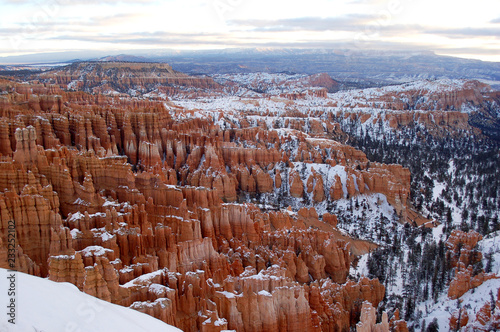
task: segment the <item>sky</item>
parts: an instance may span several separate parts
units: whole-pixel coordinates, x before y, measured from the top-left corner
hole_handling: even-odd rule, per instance
[[[176,50],[242,48],[317,48],[363,50],[371,49],[384,50],[430,50],[438,54],[500,62],[500,0],[457,1],[457,0],[311,0],[304,1],[284,0],[99,0],[0,0],[0,57],[35,53],[69,51],[95,50],[115,52],[145,49],[159,50],[172,49]]]

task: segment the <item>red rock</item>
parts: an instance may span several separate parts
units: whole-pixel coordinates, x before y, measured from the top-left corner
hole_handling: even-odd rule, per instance
[[[482,259],[482,255],[479,251],[473,251],[477,244],[482,238],[480,234],[474,231],[466,233],[459,230],[454,230],[446,242],[446,246],[448,250],[448,255],[451,262],[451,267],[457,267],[460,263],[465,266],[472,265]]]
[[[389,325],[390,330],[396,332],[408,332],[409,330],[407,326],[407,322],[403,320],[400,319],[400,315],[399,310],[397,308],[390,320]]]
[[[460,308],[462,309],[457,310],[451,315],[449,324],[450,330],[458,330],[467,325],[469,321],[469,316],[467,310],[464,308]]]
[[[335,228],[337,227],[337,221],[338,223],[337,216],[329,213],[324,213],[323,216],[323,221],[329,224]]]
[[[254,166],[252,169],[252,175],[255,179],[256,187],[256,191],[259,193],[266,193],[273,192],[274,185],[271,176],[267,173],[265,172],[259,167]]]
[[[461,265],[457,271],[454,278],[451,282],[448,291],[448,297],[451,299],[455,299],[459,298],[468,291],[479,286],[484,282],[491,279],[497,279],[498,276],[491,274],[485,274],[483,271],[473,277],[472,265],[465,269],[463,268],[459,269],[464,266]]]
[[[302,198],[303,196],[304,186],[299,174],[296,172],[292,172],[290,175],[290,195],[297,198]]]
[[[22,129],[18,128],[15,135],[16,143],[16,149],[14,153],[13,159],[18,162],[22,164],[28,164],[37,160],[38,150],[36,143],[36,132],[34,127],[29,127]]]
[[[382,318],[382,322],[376,324],[376,310],[370,302],[366,301],[362,303],[360,322],[356,326],[356,332],[389,332],[389,326],[388,317],[386,312],[383,313]]]
[[[344,197],[344,191],[343,193],[342,183],[340,178],[337,174],[335,177],[335,181],[331,188],[330,189],[330,197],[334,200],[338,200]]]

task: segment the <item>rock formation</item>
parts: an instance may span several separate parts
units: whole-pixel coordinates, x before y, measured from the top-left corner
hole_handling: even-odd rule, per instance
[[[389,325],[387,313],[384,312],[382,318],[382,322],[376,324],[376,311],[372,304],[366,301],[362,305],[360,322],[356,326],[356,332],[389,332]]]

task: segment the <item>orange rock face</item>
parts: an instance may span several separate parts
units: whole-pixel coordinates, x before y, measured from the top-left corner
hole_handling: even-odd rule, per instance
[[[498,279],[498,276],[493,273],[486,273],[482,270],[474,271],[473,266],[482,259],[482,254],[478,252],[476,247],[482,236],[473,230],[467,233],[458,230],[454,230],[446,242],[447,250],[447,255],[450,262],[455,268],[455,275],[450,283],[448,291],[448,297],[454,300],[461,301],[461,298],[465,293],[478,287],[488,280]],[[500,324],[500,314],[493,315],[490,299],[481,299],[485,302],[483,306],[476,314],[476,319],[472,320],[466,307],[456,310],[452,315],[449,322],[450,330],[457,330],[462,328],[473,331],[486,331],[496,329]],[[500,307],[499,294],[497,294],[497,299],[495,306]]]

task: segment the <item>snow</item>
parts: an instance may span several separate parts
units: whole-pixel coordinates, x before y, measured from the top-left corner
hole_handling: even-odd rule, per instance
[[[329,188],[335,183],[335,179],[337,175],[338,175],[342,183],[343,192],[345,198],[347,195],[347,174],[345,170],[345,166],[337,165],[333,167],[327,164],[311,163],[293,162],[294,167],[297,172],[301,173],[301,169],[305,167],[306,175],[301,177],[305,183],[304,182],[304,186],[306,186],[306,182],[310,175],[312,175],[312,170],[319,174],[323,175],[323,179],[325,188]]]
[[[358,260],[356,268],[355,268],[351,266],[350,271],[350,275],[352,276],[356,276],[359,274],[360,277],[364,276],[368,276],[368,269],[367,265],[369,254],[366,254],[359,256],[359,260]]]
[[[77,213],[72,214],[70,218],[68,218],[67,222],[73,222],[84,218],[84,215],[79,211],[75,212]]]
[[[4,317],[0,322],[0,330],[12,332],[43,331],[107,332],[112,331],[128,332],[151,331],[159,331],[172,332],[180,330],[150,316],[131,309],[106,302],[79,291],[74,285],[67,283],[59,283],[21,273],[16,271],[16,318],[15,325],[8,323]],[[7,277],[11,273],[4,269],[0,269],[0,289],[8,290]],[[7,291],[1,291],[0,300],[4,309],[10,299],[7,296]]]
[[[170,291],[171,289],[163,285],[157,284],[151,284],[149,287],[149,292],[154,294],[159,295],[163,294],[166,292]],[[172,290],[173,291],[175,292],[176,291]]]
[[[437,243],[441,240],[445,240],[443,237],[444,226],[446,226],[443,223],[432,229],[432,233],[434,241]]]
[[[75,228],[71,230],[70,233],[73,239],[77,239],[79,234],[83,234],[82,232]]]
[[[215,327],[216,326],[223,326],[227,324],[227,320],[223,318],[220,318],[218,319],[214,322]]]
[[[152,280],[156,277],[161,275],[166,271],[162,269],[150,273],[144,274],[130,281],[123,285],[124,288],[133,287],[142,284],[147,283],[147,281]]]
[[[187,98],[185,95],[173,96],[167,108],[186,109],[194,111],[193,113],[179,112],[172,110],[171,115],[176,119],[195,118],[203,118],[210,119],[221,128],[239,126],[239,117],[237,113],[250,113],[247,119],[252,126],[258,126],[258,121],[265,123],[269,129],[273,129],[274,124],[283,120],[286,112],[290,110],[310,115],[314,112],[333,113],[344,123],[349,123],[352,119],[341,116],[344,111],[352,113],[358,112],[371,115],[369,119],[357,126],[358,131],[371,132],[372,136],[393,131],[388,122],[386,115],[392,113],[404,113],[408,111],[393,110],[391,105],[386,101],[386,97],[391,95],[405,103],[409,102],[411,96],[417,95],[418,99],[415,103],[415,107],[426,106],[421,109],[411,110],[415,113],[426,112],[433,107],[437,107],[429,94],[444,93],[448,91],[458,91],[469,88],[472,83],[466,80],[454,80],[446,79],[433,81],[423,80],[379,88],[357,89],[328,94],[327,98],[307,94],[307,91],[317,89],[309,85],[308,77],[304,75],[299,75],[260,73],[236,74],[213,75],[214,79],[222,83],[231,82],[239,85],[226,91],[211,96],[191,97]],[[304,98],[291,101],[280,95],[292,92],[306,93]],[[460,111],[468,113],[477,111],[474,106],[464,104]]]
[[[104,207],[109,206],[120,206],[120,204],[116,202],[108,200],[106,200],[103,205]]]
[[[379,88],[371,88],[359,90],[358,89],[338,92],[329,96],[335,99],[341,101],[343,106],[347,106],[353,103],[364,101],[369,101],[374,100],[378,97],[392,93],[399,93],[403,97],[407,93],[412,93],[417,92],[423,96],[437,93],[441,93],[449,91],[457,91],[467,89],[470,84],[470,81],[457,79],[442,79],[434,81],[426,80],[420,80],[408,83],[396,85],[387,86]]]
[[[105,242],[113,238],[115,236],[113,235],[112,235],[108,232],[106,231],[102,233],[101,236],[102,241]]]
[[[85,218],[85,215],[79,211],[78,211],[74,213],[66,220],[69,222],[74,222]],[[106,217],[106,213],[98,212],[94,214],[89,214],[89,218],[100,217]],[[79,198],[75,201],[75,204],[80,204],[87,205],[85,204],[81,203],[86,201],[84,201]]]
[[[335,205],[331,212],[335,214],[339,217],[339,221],[338,228],[349,234],[354,235],[359,238],[369,240],[379,244],[381,239],[376,238],[381,215],[387,219],[382,227],[390,233],[396,232],[402,225],[398,223],[394,208],[389,204],[385,195],[381,194],[363,194],[350,199],[342,199],[335,201]],[[326,212],[325,208],[321,205],[317,207],[318,215]],[[356,203],[360,204],[361,208],[352,208]]]
[[[56,256],[51,256],[52,259],[60,260],[58,259],[64,260],[71,259],[69,260],[75,259],[75,256],[73,255],[54,255]]]
[[[90,206],[90,202],[88,202],[80,198],[78,198],[72,203],[75,205],[79,205]]]
[[[500,276],[500,231],[490,234],[478,243],[478,249],[482,252],[483,256],[483,266],[486,266],[487,262],[487,254],[491,253],[493,256],[492,272]]]
[[[239,295],[226,291],[217,291],[216,293],[222,294],[224,296],[229,299],[234,298]]]
[[[101,246],[89,246],[80,251],[84,257],[97,256],[102,256],[106,255],[107,252],[113,252],[113,250],[105,248],[104,248]]]
[[[437,319],[440,331],[449,331],[449,320],[451,316],[457,310],[457,300],[450,300],[445,293],[438,299],[437,303],[434,304],[432,300],[427,301],[420,304],[417,308],[424,313],[423,317],[428,325],[435,317]],[[485,282],[477,288],[470,290],[461,297],[460,298],[461,307],[467,309],[469,316],[469,321],[475,320],[475,315],[485,303],[489,302],[491,291],[496,296],[497,292],[500,287],[500,279],[493,279]]]
[[[433,193],[433,200],[435,200],[441,195],[443,191],[446,187],[447,186],[443,183],[439,182],[435,180],[434,182]]]

